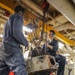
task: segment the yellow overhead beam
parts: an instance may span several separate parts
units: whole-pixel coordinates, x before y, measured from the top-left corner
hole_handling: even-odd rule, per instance
[[[11,13],[13,14],[14,12],[12,9],[0,2],[0,7],[5,9]]]
[[[69,39],[65,37],[61,34],[51,27],[49,25],[45,24],[44,29],[44,30],[48,32],[50,30],[54,30],[56,34],[56,37],[63,42],[72,46],[75,46],[75,41],[73,40],[69,40]],[[3,3],[1,1],[0,3],[0,7],[1,7],[7,10],[13,14],[14,12],[15,11]],[[42,25],[42,20],[41,23],[38,25]]]

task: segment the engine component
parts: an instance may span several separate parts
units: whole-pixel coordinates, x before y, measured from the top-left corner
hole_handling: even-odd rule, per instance
[[[30,59],[26,61],[26,68],[28,72],[28,74],[37,72],[42,71],[56,71],[57,69],[56,63],[54,57],[50,55],[40,55],[42,56],[37,56]]]

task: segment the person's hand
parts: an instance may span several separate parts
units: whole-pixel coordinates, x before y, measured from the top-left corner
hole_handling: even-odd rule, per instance
[[[29,48],[27,45],[25,48],[26,52]]]
[[[46,46],[49,47],[50,46],[47,42]]]
[[[52,46],[47,43],[46,46],[52,50],[53,50],[53,46]]]

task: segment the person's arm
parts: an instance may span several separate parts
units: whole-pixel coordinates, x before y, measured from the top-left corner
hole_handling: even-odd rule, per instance
[[[53,50],[53,46],[52,46],[47,43],[47,47],[51,49],[49,50]]]
[[[49,50],[57,51],[58,49],[58,41],[56,39],[53,43],[55,44],[53,46],[48,44],[47,42],[47,47],[51,49]]]
[[[25,46],[28,46],[28,43],[26,39],[23,34],[22,30],[23,24],[23,20],[21,16],[20,15],[16,15],[13,22],[13,36],[16,41]]]

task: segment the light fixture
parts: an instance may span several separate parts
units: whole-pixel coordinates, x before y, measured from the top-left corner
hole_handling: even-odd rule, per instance
[[[64,44],[60,42],[58,42],[60,50],[63,46],[64,46]]]
[[[23,27],[23,31],[32,32],[32,30],[24,26]]]
[[[1,39],[3,36],[1,33],[0,35]]]

